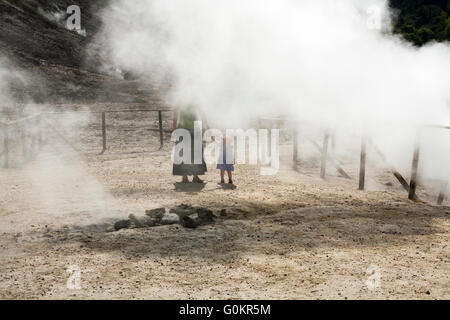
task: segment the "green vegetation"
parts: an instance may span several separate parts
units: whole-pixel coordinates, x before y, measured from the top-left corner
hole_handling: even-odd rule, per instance
[[[417,46],[421,46],[433,40],[439,42],[446,41],[450,41],[450,0],[390,0],[391,7],[398,10],[398,16],[395,22],[394,31],[396,33],[402,34],[405,39],[412,42]]]

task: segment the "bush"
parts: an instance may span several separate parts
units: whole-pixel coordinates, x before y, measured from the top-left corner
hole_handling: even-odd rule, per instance
[[[404,38],[418,46],[420,46],[430,41],[450,41],[450,5],[449,0],[390,0],[390,6],[395,9],[399,10],[399,14],[394,26],[394,32],[402,34]]]

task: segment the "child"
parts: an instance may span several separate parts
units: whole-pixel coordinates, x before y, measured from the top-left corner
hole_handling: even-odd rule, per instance
[[[234,157],[233,138],[228,136],[224,135],[220,148],[219,156],[217,164],[217,169],[220,169],[220,173],[221,181],[220,183],[225,184],[224,176],[226,171],[228,176],[229,184],[233,184],[232,173],[234,170]]]

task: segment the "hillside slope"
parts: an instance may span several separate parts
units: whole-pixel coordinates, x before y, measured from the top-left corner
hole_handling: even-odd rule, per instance
[[[7,57],[9,67],[25,71],[29,80],[27,83],[17,81],[13,83],[11,89],[19,99],[23,101],[32,100],[36,102],[42,102],[49,101],[58,103],[69,102],[96,102],[109,101],[129,103],[145,103],[158,100],[157,94],[154,90],[144,87],[136,81],[129,81],[123,80],[120,74],[112,74],[108,72],[99,72],[97,68],[101,64],[100,57],[88,53],[89,45],[101,25],[100,19],[97,14],[106,1],[70,0],[54,0],[50,1],[38,0],[25,1],[21,0],[0,0],[0,57]],[[66,8],[73,4],[80,5],[82,28],[86,31],[86,36],[65,28]]]

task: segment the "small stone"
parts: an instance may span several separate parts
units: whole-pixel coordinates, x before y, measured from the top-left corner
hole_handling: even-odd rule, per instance
[[[171,213],[167,213],[166,215],[165,213],[161,220],[161,224],[163,225],[167,225],[178,224],[180,223],[180,218],[177,214]]]
[[[203,221],[204,222],[212,222],[214,217],[212,210],[205,208],[199,207],[195,209],[195,211],[198,215],[199,219]]]
[[[117,231],[121,229],[128,228],[130,227],[131,223],[131,221],[129,220],[119,220],[121,221],[117,221],[114,225],[114,229]]]
[[[162,207],[160,208],[153,209],[149,210],[146,210],[145,214],[150,217],[153,218],[162,218],[166,211],[166,209]]]
[[[224,217],[227,216],[227,210],[225,209],[221,209],[220,212],[220,216]]]
[[[398,225],[390,224],[379,225],[379,229],[382,233],[389,234],[401,234],[401,230],[399,226]]]
[[[384,184],[387,186],[388,186],[392,187],[393,185],[393,183],[392,182],[388,182]]]
[[[175,214],[177,214],[181,220],[184,216],[194,213],[193,210],[189,209],[187,209],[179,207],[175,207],[170,210],[170,213]]]
[[[198,214],[193,214],[189,215],[185,215],[181,220],[182,225],[187,228],[197,228],[200,224],[200,220],[198,216]]]
[[[428,289],[426,292],[427,295],[430,295],[431,293]]]
[[[160,223],[160,219],[157,219],[146,216],[145,216],[141,218],[140,217],[140,222],[146,227],[153,227]]]

